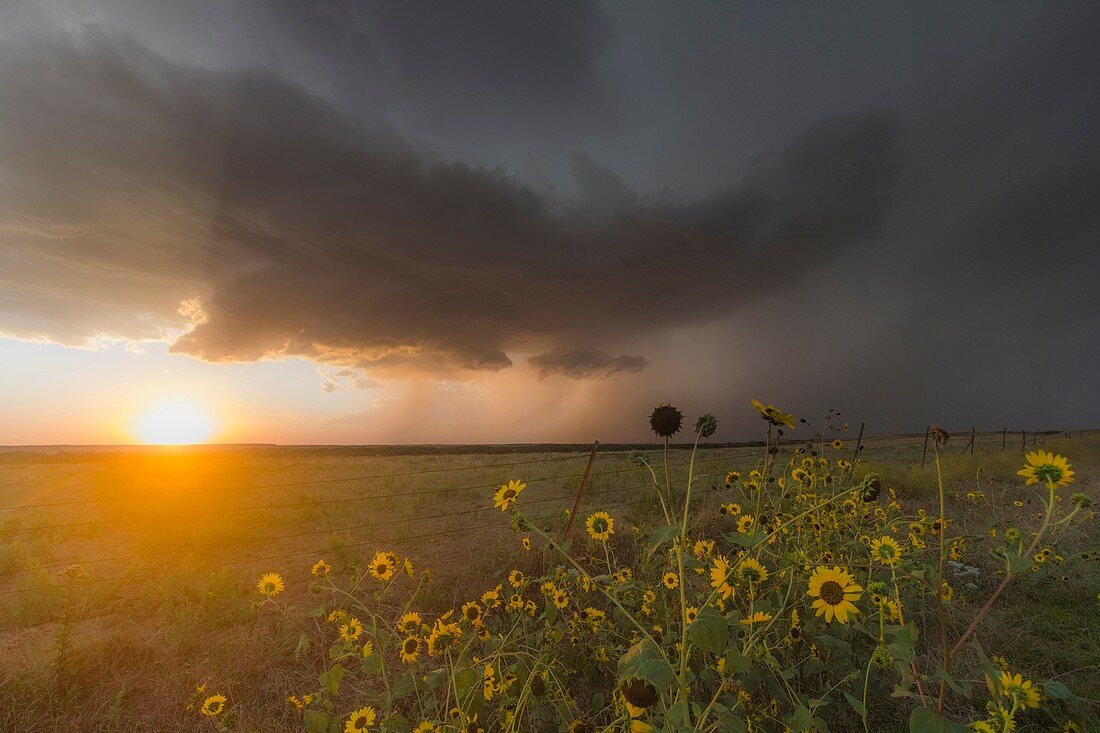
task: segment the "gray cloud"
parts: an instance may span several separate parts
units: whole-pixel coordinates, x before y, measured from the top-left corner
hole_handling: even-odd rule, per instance
[[[457,163],[426,163],[393,129],[363,126],[326,102],[266,73],[218,73],[180,66],[130,44],[90,33],[78,47],[6,44],[0,59],[0,154],[10,193],[1,206],[8,285],[33,287],[36,295],[5,304],[5,326],[18,336],[33,332],[62,340],[105,333],[138,336],[125,314],[142,313],[150,325],[180,326],[179,302],[197,297],[202,316],[172,349],[216,362],[298,354],[324,363],[397,373],[497,369],[511,366],[508,350],[566,350],[580,340],[624,341],[648,330],[716,318],[772,288],[756,274],[782,267],[790,283],[873,234],[882,217],[897,166],[895,121],[883,111],[856,115],[813,128],[777,159],[777,165],[721,193],[695,202],[648,201],[619,196],[616,209],[550,199],[503,175]],[[579,164],[586,191],[615,179],[590,163]],[[57,270],[80,272],[79,298],[57,281]],[[117,308],[89,315],[86,301]]]
[[[534,367],[541,378],[553,375],[560,375],[573,379],[583,379],[596,377],[605,378],[620,372],[642,372],[650,362],[642,356],[621,355],[617,357],[595,350],[579,350],[566,353],[551,353],[536,355],[528,358],[527,363]]]

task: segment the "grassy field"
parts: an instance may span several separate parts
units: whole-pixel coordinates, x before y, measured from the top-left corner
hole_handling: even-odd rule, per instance
[[[199,682],[231,693],[241,731],[301,730],[301,719],[285,700],[313,682],[326,661],[303,655],[298,640],[318,623],[306,613],[315,603],[307,591],[310,565],[321,557],[338,568],[361,566],[379,549],[392,550],[433,573],[423,604],[450,609],[470,592],[500,581],[500,568],[538,564],[537,552],[524,556],[504,516],[489,501],[495,487],[514,477],[528,481],[524,508],[560,533],[584,473],[588,451],[433,452],[417,455],[364,455],[345,449],[211,448],[0,453],[0,684],[0,730],[150,731],[195,729],[202,722],[185,706]],[[1060,577],[1019,578],[994,608],[977,637],[1027,675],[1062,681],[1087,702],[1078,717],[1100,715],[1100,566],[1094,561],[1074,561]],[[966,440],[953,439],[944,451],[943,471],[951,513],[961,530],[989,526],[989,511],[966,499],[969,491],[995,495],[1004,526],[1035,513],[1031,494],[1014,475],[1022,463],[1018,433],[1003,453],[998,435],[979,435],[973,455],[960,453]],[[645,473],[629,461],[629,451],[601,451],[595,459],[578,514],[602,509],[639,524],[652,523],[658,509]],[[937,498],[934,469],[920,466],[923,436],[866,439],[860,467],[878,472],[908,510],[931,509]],[[723,477],[729,469],[747,470],[761,458],[762,447],[710,447],[696,458],[696,485],[708,490],[692,521],[703,524],[714,514]],[[1042,436],[1039,442],[1070,457],[1077,471],[1075,489],[1100,500],[1100,437]],[[285,576],[291,611],[274,615],[256,606],[255,580],[269,570]],[[956,600],[963,607],[982,602],[995,583],[995,558],[978,555],[966,558],[984,574]],[[1069,534],[1057,551],[1068,558],[1100,551],[1094,526]],[[674,477],[683,477],[689,452],[679,448],[668,455]],[[1060,725],[1053,711],[1048,730]]]

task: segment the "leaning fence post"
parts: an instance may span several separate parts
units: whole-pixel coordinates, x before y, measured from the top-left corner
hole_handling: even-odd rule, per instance
[[[583,492],[586,486],[592,465],[600,442],[596,440],[593,445],[586,467],[583,477],[578,489],[570,516],[563,534],[563,540],[568,538],[574,519],[576,515]]]
[[[865,422],[861,422],[861,424],[854,451],[853,452],[853,460],[852,458],[853,465],[857,460],[862,447],[862,439],[864,432]]]
[[[972,426],[972,430],[970,444],[970,453],[973,457],[974,452],[976,432],[974,426]]]
[[[924,442],[924,446],[922,456],[922,460],[921,465],[922,469],[924,469],[927,452],[930,430],[930,426],[926,426],[926,432]]]
[[[1002,442],[1002,452],[1004,452],[1006,448],[1007,432],[1007,427],[1005,427],[1003,431]]]

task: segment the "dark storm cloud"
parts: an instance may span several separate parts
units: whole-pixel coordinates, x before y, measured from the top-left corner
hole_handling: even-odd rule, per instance
[[[639,372],[645,369],[649,362],[644,357],[623,355],[617,357],[595,350],[580,350],[566,353],[548,353],[529,357],[527,362],[535,368],[541,378],[557,374],[576,379],[599,377],[605,378],[620,372]]]
[[[181,301],[192,299],[195,328],[177,340],[172,349],[215,361],[298,354],[326,363],[400,372],[502,369],[511,366],[508,350],[524,349],[568,353],[578,340],[625,341],[655,328],[714,319],[772,288],[759,274],[783,267],[790,282],[871,236],[882,217],[897,168],[895,121],[884,112],[859,114],[818,126],[793,143],[773,168],[698,202],[646,201],[624,194],[625,184],[583,157],[574,160],[583,188],[595,201],[573,204],[546,198],[509,177],[463,164],[426,163],[395,131],[363,126],[331,105],[269,74],[213,72],[182,67],[138,47],[91,34],[77,47],[6,45],[0,59],[0,146],[9,193],[2,202],[10,287],[30,281],[38,294],[7,305],[7,322],[51,337],[58,322],[66,324],[62,338],[87,317],[86,299],[169,321]],[[541,369],[578,377],[640,367],[637,359],[598,365],[577,360],[534,362]],[[53,267],[81,272],[81,298],[72,298],[48,273]],[[96,318],[99,331],[127,336],[129,326],[103,311]],[[56,315],[37,319],[45,306]]]

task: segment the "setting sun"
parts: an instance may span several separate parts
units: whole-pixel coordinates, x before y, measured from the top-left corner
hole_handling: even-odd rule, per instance
[[[135,438],[147,444],[180,445],[206,442],[214,432],[214,422],[208,412],[200,406],[187,400],[179,399],[159,403],[139,418],[134,427]]]

